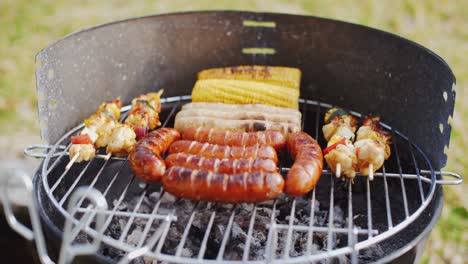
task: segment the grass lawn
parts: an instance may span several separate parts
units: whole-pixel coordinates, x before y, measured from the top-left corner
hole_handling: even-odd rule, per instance
[[[415,41],[433,50],[447,61],[457,76],[457,98],[456,111],[452,124],[452,137],[447,169],[468,175],[468,161],[463,153],[467,147],[468,115],[468,60],[468,1],[427,0],[423,1],[332,1],[317,0],[313,1],[226,1],[205,0],[199,1],[99,1],[83,0],[79,1],[51,0],[1,0],[0,8],[0,145],[5,151],[4,157],[13,151],[18,156],[26,143],[21,142],[12,146],[11,142],[17,141],[18,133],[35,138],[39,133],[36,114],[36,102],[34,69],[35,65],[34,58],[36,53],[53,41],[71,32],[100,23],[136,16],[185,10],[216,9],[233,9],[305,14],[327,17],[358,23],[393,32]],[[468,257],[468,193],[468,183],[462,185],[445,188],[445,205],[442,217],[433,233],[425,254],[422,263],[464,262]]]

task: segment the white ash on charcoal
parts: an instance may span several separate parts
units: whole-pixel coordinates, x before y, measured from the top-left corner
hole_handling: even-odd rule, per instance
[[[204,259],[213,259],[217,257],[220,247],[227,230],[227,225],[234,209],[235,213],[223,257],[224,260],[242,260],[252,215],[255,205],[251,204],[219,204],[203,202],[195,202],[177,198],[165,192],[160,198],[160,192],[147,193],[136,212],[140,213],[151,214],[155,206],[159,204],[157,214],[162,216],[173,214],[177,219],[172,221],[163,245],[161,253],[169,255],[175,255],[186,228],[190,228],[187,238],[180,252],[180,257],[197,258],[211,217],[214,212],[213,224],[209,232]],[[249,248],[248,260],[265,260],[268,236],[273,212],[275,213],[273,219],[277,225],[288,225],[289,223],[293,198],[282,196],[276,201],[276,210],[273,210],[273,201],[257,204]],[[148,222],[148,218],[135,217],[124,241],[133,246],[137,245],[144,239],[144,245],[150,241],[152,236],[156,234],[159,228],[165,228],[165,220],[152,220],[149,232],[143,237],[143,233]],[[327,251],[328,243],[332,243],[332,248],[338,248],[347,246],[347,234],[332,234],[332,240],[328,242],[328,232],[313,231],[313,241],[310,251],[313,255]],[[291,257],[301,256],[307,253],[309,249],[307,248],[309,232],[305,230],[294,230],[291,235],[290,248],[287,254]],[[310,198],[296,198],[296,204],[293,225],[310,226],[311,204]],[[284,256],[288,230],[277,228],[271,231],[275,250],[273,258],[277,259]],[[314,226],[328,228],[329,212],[329,206],[316,200],[313,221]],[[115,216],[105,233],[118,241],[129,220],[129,216]],[[334,228],[347,228],[347,220],[344,213],[345,208],[336,205],[333,209],[334,217]],[[137,196],[129,201],[124,201],[117,207],[120,212],[133,212],[141,196]],[[363,260],[371,259],[382,254],[381,247],[360,252],[359,258]],[[123,256],[125,252],[107,247],[103,247],[100,252],[112,258],[117,260]],[[142,257],[132,262],[145,264],[156,263],[152,258]],[[331,263],[349,263],[349,255],[333,259]],[[190,226],[187,225],[193,213],[193,220]],[[152,249],[155,249],[156,245],[152,245]]]

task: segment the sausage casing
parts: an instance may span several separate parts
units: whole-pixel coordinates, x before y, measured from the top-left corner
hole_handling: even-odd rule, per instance
[[[281,132],[273,130],[260,131],[256,132],[229,131],[212,128],[208,129],[200,127],[190,127],[182,130],[182,138],[186,140],[193,140],[201,142],[205,142],[213,144],[235,146],[249,146],[257,144],[264,145],[269,145],[273,147],[277,150],[282,150],[286,143],[286,138]]]
[[[175,129],[169,128],[161,128],[151,132],[141,139],[133,150],[129,153],[129,163],[135,175],[136,176],[147,182],[155,182],[159,181],[166,170],[166,167],[164,161],[161,156],[167,149],[172,142],[180,138],[180,134]]]
[[[299,196],[306,194],[315,187],[322,173],[323,159],[322,151],[319,145],[311,136],[304,132],[296,132],[298,133],[291,134],[288,140],[288,149],[291,156],[295,161],[288,173],[286,177],[285,190],[286,195]]]
[[[248,173],[230,174],[216,173],[204,170],[194,170],[178,166],[174,166],[167,170],[162,179],[164,189],[175,196],[195,200],[230,203],[249,202],[259,202],[276,198],[282,193],[284,185],[283,177],[278,173],[274,173],[261,171]]]
[[[208,170],[217,173],[225,173],[232,174],[257,171],[276,172],[277,170],[276,164],[274,161],[267,159],[243,158],[239,159],[228,159],[206,158],[201,156],[182,153],[178,153],[176,154],[171,154],[166,157],[165,161],[167,168],[174,166],[181,166],[190,169],[195,169]]]
[[[204,156],[202,157],[209,158],[214,158],[223,159],[225,158],[232,159],[249,158],[268,159],[272,160],[276,163],[278,159],[277,154],[274,148],[270,146],[257,144],[250,146],[230,146],[220,145],[205,143],[201,143],[196,141],[184,140],[178,140],[173,143],[169,148],[169,152],[170,154],[182,152],[183,153]]]

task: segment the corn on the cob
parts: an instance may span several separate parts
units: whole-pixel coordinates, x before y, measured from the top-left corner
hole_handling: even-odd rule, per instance
[[[289,87],[298,90],[300,85],[301,71],[296,68],[272,66],[235,66],[237,67],[216,68],[204,70],[198,73],[198,80],[211,79],[231,79],[236,80],[257,81],[277,85]]]
[[[289,108],[298,109],[299,90],[286,87],[253,81],[233,80],[208,79],[206,80],[199,80],[196,82],[192,92],[192,102],[221,102],[231,104],[251,104],[260,103]]]

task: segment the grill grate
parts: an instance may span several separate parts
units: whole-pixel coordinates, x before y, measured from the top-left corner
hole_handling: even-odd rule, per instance
[[[355,263],[361,256],[360,251],[371,248],[400,231],[414,221],[426,207],[434,194],[436,174],[425,154],[402,133],[382,123],[383,127],[393,133],[392,155],[380,172],[375,173],[375,180],[371,182],[365,177],[357,176],[355,184],[340,181],[328,170],[324,169],[318,185],[308,196],[297,198],[281,197],[273,201],[257,204],[224,205],[202,202],[192,202],[175,198],[158,186],[145,185],[133,176],[125,158],[102,159],[103,155],[97,155],[91,162],[73,165],[70,169],[65,169],[68,153],[70,136],[82,130],[82,125],[71,130],[50,149],[42,167],[42,181],[43,187],[53,205],[67,221],[72,221],[77,227],[64,236],[74,238],[80,235],[102,241],[101,252],[107,252],[109,248],[118,252],[117,257],[126,256],[121,260],[128,261],[143,256],[163,261],[183,263],[238,261],[257,263],[293,263],[337,258]],[[331,105],[311,100],[300,99],[304,130],[314,136],[322,147],[325,143],[320,131],[322,115]],[[233,232],[237,232],[239,212],[248,212],[245,236],[241,256],[226,256],[231,249],[230,243],[233,239]],[[168,126],[183,103],[190,101],[190,95],[162,99],[163,109],[161,116],[164,126]],[[107,200],[110,209],[98,210],[85,199],[93,189],[98,189]],[[65,207],[76,189],[81,186],[86,192],[68,212]],[[252,243],[258,243],[254,235],[264,235],[263,253],[253,252]],[[176,231],[180,233],[177,245],[172,248],[173,253],[166,252],[171,245],[168,236],[173,236]],[[188,243],[192,244],[199,240],[201,244],[188,257],[185,251]],[[204,213],[207,219],[203,232],[194,228]],[[287,159],[283,158],[278,165],[283,176],[289,169]],[[299,249],[299,255],[290,253],[296,251],[295,236],[307,241]],[[104,223],[97,228],[93,220],[97,214],[105,216]],[[220,240],[214,251],[212,245],[213,233],[221,232]],[[142,228],[137,239],[129,239],[138,224]],[[220,232],[218,220],[224,216],[227,221]],[[187,206],[192,210],[186,215],[180,215],[181,210]],[[175,224],[184,220],[182,231],[176,230]],[[112,229],[120,223],[121,231],[116,235]],[[353,115],[362,118],[361,114],[351,111]],[[125,113],[130,109],[127,105],[121,112]],[[418,197],[416,203],[408,197]],[[269,212],[267,221],[264,212]],[[396,206],[404,209],[395,210]],[[323,219],[320,224],[316,219]]]

